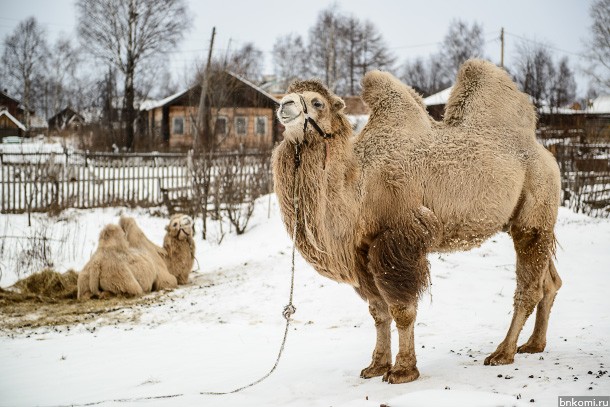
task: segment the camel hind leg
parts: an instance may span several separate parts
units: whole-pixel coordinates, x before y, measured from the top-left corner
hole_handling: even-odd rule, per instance
[[[505,338],[494,352],[484,360],[484,365],[501,365],[513,363],[517,348],[517,341],[524,324],[535,308],[544,297],[544,281],[549,269],[554,243],[554,236],[552,231],[541,230],[534,228],[521,228],[513,226],[511,231],[517,256],[517,265],[516,269],[517,285],[514,297],[514,309],[511,324]],[[541,312],[545,312],[544,303]],[[544,323],[541,318],[540,324]]]
[[[532,334],[528,341],[517,349],[517,353],[538,353],[544,351],[546,344],[546,335],[550,313],[556,295],[562,284],[562,280],[558,274],[551,258],[549,262],[548,270],[545,276],[543,290],[544,294],[542,300],[538,303],[537,308],[536,319],[534,329]]]

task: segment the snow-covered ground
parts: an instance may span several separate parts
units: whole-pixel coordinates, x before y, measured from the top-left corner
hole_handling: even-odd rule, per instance
[[[551,317],[545,353],[517,356],[512,366],[484,367],[483,360],[503,338],[510,321],[514,286],[514,254],[509,236],[501,233],[471,252],[430,256],[433,286],[420,303],[415,335],[420,379],[409,384],[389,385],[379,379],[359,379],[359,371],[369,364],[376,333],[365,303],[348,287],[320,277],[298,255],[294,301],[298,310],[278,369],[268,380],[234,395],[206,397],[199,392],[232,390],[259,378],[274,364],[285,326],[281,313],[289,295],[291,242],[279,219],[277,204],[272,200],[268,219],[268,198],[261,199],[247,232],[241,236],[228,233],[218,245],[218,224],[210,224],[212,238],[205,242],[197,237],[197,256],[201,269],[191,275],[191,283],[143,307],[101,314],[77,325],[0,331],[0,406],[66,405],[105,402],[100,405],[187,406],[393,406],[493,406],[530,405],[557,406],[557,395],[610,395],[610,295],[610,221],[589,218],[561,208],[557,234],[561,246],[557,254],[557,268],[564,282]],[[121,208],[86,211],[70,211],[49,228],[70,228],[69,240],[53,250],[56,270],[80,269],[93,251],[101,225],[117,221]],[[124,210],[135,218],[152,240],[160,243],[166,221],[143,210]],[[3,235],[27,235],[26,216],[2,215],[0,231]],[[4,288],[16,279],[5,270],[0,283]],[[526,326],[520,342],[526,341],[533,327],[533,317]],[[392,342],[396,353],[396,331]],[[167,395],[176,397],[147,399]]]

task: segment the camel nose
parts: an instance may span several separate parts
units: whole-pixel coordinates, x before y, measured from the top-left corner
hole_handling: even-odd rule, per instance
[[[278,116],[279,120],[283,123],[287,123],[293,120],[300,115],[300,111],[297,105],[294,100],[290,99],[284,99],[280,104],[280,108],[278,111]]]

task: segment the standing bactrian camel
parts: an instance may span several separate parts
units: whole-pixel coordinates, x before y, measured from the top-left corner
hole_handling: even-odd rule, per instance
[[[360,373],[365,378],[383,375],[383,379],[391,383],[410,382],[419,376],[414,348],[414,327],[418,297],[430,282],[427,253],[471,249],[503,229],[512,235],[517,256],[516,269],[517,283],[512,321],[506,337],[485,361],[486,365],[512,364],[516,352],[542,352],[546,343],[546,331],[550,310],[561,281],[551,259],[555,246],[554,229],[559,203],[560,179],[556,161],[535,139],[535,112],[526,95],[518,91],[506,72],[485,61],[471,60],[462,66],[447,105],[444,120],[438,123],[430,118],[419,95],[388,73],[372,71],[363,78],[363,99],[371,109],[369,121],[360,134],[353,138],[350,125],[343,112],[344,102],[317,81],[294,82],[281,102],[278,117],[285,127],[284,140],[274,151],[273,165],[275,185],[285,226],[292,233],[295,221],[293,186],[297,179],[298,219],[296,245],[301,254],[319,273],[336,281],[349,283],[367,302],[377,330],[377,340],[371,364]],[[538,305],[534,332],[525,344],[517,349],[517,339],[526,319]],[[399,351],[393,366],[391,361],[390,324],[394,318],[399,334]]]

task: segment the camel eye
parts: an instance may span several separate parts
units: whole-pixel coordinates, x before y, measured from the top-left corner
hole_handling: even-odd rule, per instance
[[[177,226],[177,222],[174,222],[173,225],[175,228]]]
[[[313,99],[312,104],[315,108],[320,109],[322,109],[324,107],[324,103],[317,99]]]

